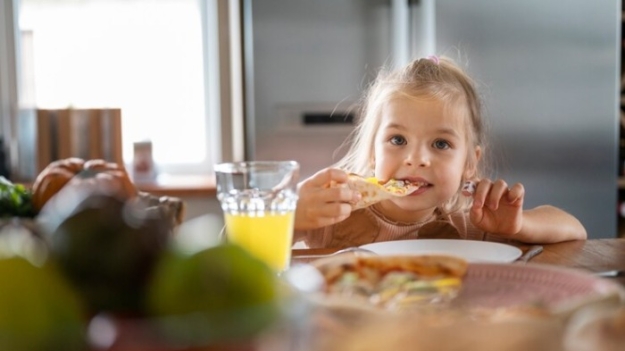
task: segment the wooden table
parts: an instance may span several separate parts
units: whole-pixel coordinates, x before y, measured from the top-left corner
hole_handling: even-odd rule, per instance
[[[597,272],[611,270],[618,270],[625,271],[625,239],[622,238],[618,239],[604,239],[582,240],[570,241],[561,243],[544,245],[544,251],[529,261],[532,263],[539,263],[581,269],[593,272]],[[294,249],[292,253],[293,258],[293,262],[301,262],[310,261],[310,258],[304,259],[298,259],[298,256],[320,255],[331,254],[338,249],[325,248],[323,249]],[[620,276],[611,278],[625,286],[625,277],[622,273]],[[531,245],[519,245],[517,246],[525,252]]]

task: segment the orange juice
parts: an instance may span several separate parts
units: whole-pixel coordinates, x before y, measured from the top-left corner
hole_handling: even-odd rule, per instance
[[[225,214],[225,221],[228,240],[241,246],[257,257],[265,262],[271,267],[278,272],[282,271],[288,268],[290,260],[294,216],[294,212],[280,213],[261,213],[250,214]]]

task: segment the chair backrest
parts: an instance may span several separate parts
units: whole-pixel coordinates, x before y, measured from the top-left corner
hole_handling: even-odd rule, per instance
[[[40,173],[50,162],[70,157],[79,157],[85,159],[103,159],[123,166],[122,144],[121,109],[113,108],[104,108],[100,109],[37,109],[37,168]]]

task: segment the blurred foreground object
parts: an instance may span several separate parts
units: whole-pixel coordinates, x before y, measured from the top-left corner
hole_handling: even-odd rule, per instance
[[[32,188],[32,192],[25,190],[23,196],[27,201],[22,212],[35,214],[43,209],[46,203],[66,186],[78,187],[76,193],[83,193],[87,191],[104,193],[117,198],[121,201],[132,200],[139,203],[152,211],[160,211],[162,215],[168,218],[172,226],[178,226],[184,221],[185,205],[180,198],[164,196],[160,197],[144,192],[139,192],[122,166],[99,159],[85,161],[79,158],[69,158],[50,163],[38,176]],[[21,191],[17,185],[17,192]],[[56,204],[61,207],[64,204]]]
[[[625,304],[617,308],[610,306],[593,306],[583,309],[572,318],[566,332],[565,341],[566,351],[620,351],[625,350]]]
[[[223,244],[191,254],[170,250],[160,260],[148,289],[147,309],[152,317],[156,317],[163,334],[176,342],[191,345],[200,345],[226,341],[243,340],[248,339],[274,323],[280,314],[279,305],[281,294],[281,284],[274,272],[267,265],[236,245]]]
[[[0,218],[13,217],[24,217],[31,218],[35,216],[36,212],[32,203],[32,193],[21,184],[15,184],[0,175]]]
[[[211,350],[298,351],[308,350],[305,340],[308,303],[288,284],[280,279],[267,265],[236,245],[219,243],[207,246],[200,245],[193,250],[187,250],[188,245],[176,242],[190,240],[197,243],[194,233],[189,233],[190,228],[183,225],[179,234],[170,241],[170,245],[157,264],[147,288],[147,295],[144,315],[133,318],[120,318],[102,313],[91,320],[88,330],[89,340],[94,350],[119,351],[207,351]]]
[[[54,261],[48,260],[43,241],[28,230],[12,223],[4,226],[0,232],[0,350],[21,351],[42,351],[53,350],[84,351],[86,345],[85,334],[87,317],[82,301],[65,278]]]
[[[360,328],[344,334],[325,345],[324,349],[330,351],[372,351],[377,350],[412,351],[454,351],[458,350],[505,351],[562,351],[561,339],[563,332],[563,324],[558,320],[538,317],[512,318],[497,322],[474,320],[471,316],[459,314],[453,311],[439,311],[435,313],[417,315],[413,314],[393,317],[381,316],[361,322]]]
[[[103,311],[135,313],[141,309],[145,285],[155,263],[165,248],[173,231],[170,219],[156,207],[149,207],[140,201],[126,201],[90,184],[89,183],[68,184],[47,203],[39,214],[38,219],[44,237],[49,245],[51,258],[56,261],[72,283],[86,300],[92,313]]]
[[[140,191],[136,197],[129,201],[137,203],[141,206],[145,206],[148,211],[158,211],[160,216],[166,218],[172,231],[184,222],[185,218],[185,210],[186,208],[184,203],[180,198],[167,196],[156,196],[149,193],[143,192]]]
[[[78,158],[67,158],[50,163],[44,170],[39,173],[32,187],[33,205],[36,211],[41,210],[48,200],[61,190],[64,186],[70,182],[85,182],[92,185],[94,188],[105,187],[109,192],[122,199],[132,198],[136,196],[137,190],[123,167],[115,163],[107,162],[101,159],[88,160],[88,161]]]

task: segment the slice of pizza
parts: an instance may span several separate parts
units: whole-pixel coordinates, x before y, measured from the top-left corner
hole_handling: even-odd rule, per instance
[[[312,264],[321,272],[325,280],[325,293],[328,297],[349,298],[352,302],[359,301],[374,307],[389,310],[408,310],[418,307],[445,304],[457,296],[462,285],[462,281],[467,272],[468,264],[464,259],[458,257],[445,255],[424,255],[420,256],[363,256],[337,257],[327,260],[320,260]]]
[[[393,179],[386,181],[382,181],[374,177],[363,177],[359,175],[350,173],[346,184],[340,186],[346,186],[361,193],[361,200],[354,204],[354,210],[367,207],[383,200],[395,197],[407,196],[426,184],[412,182],[405,180],[399,180]]]

